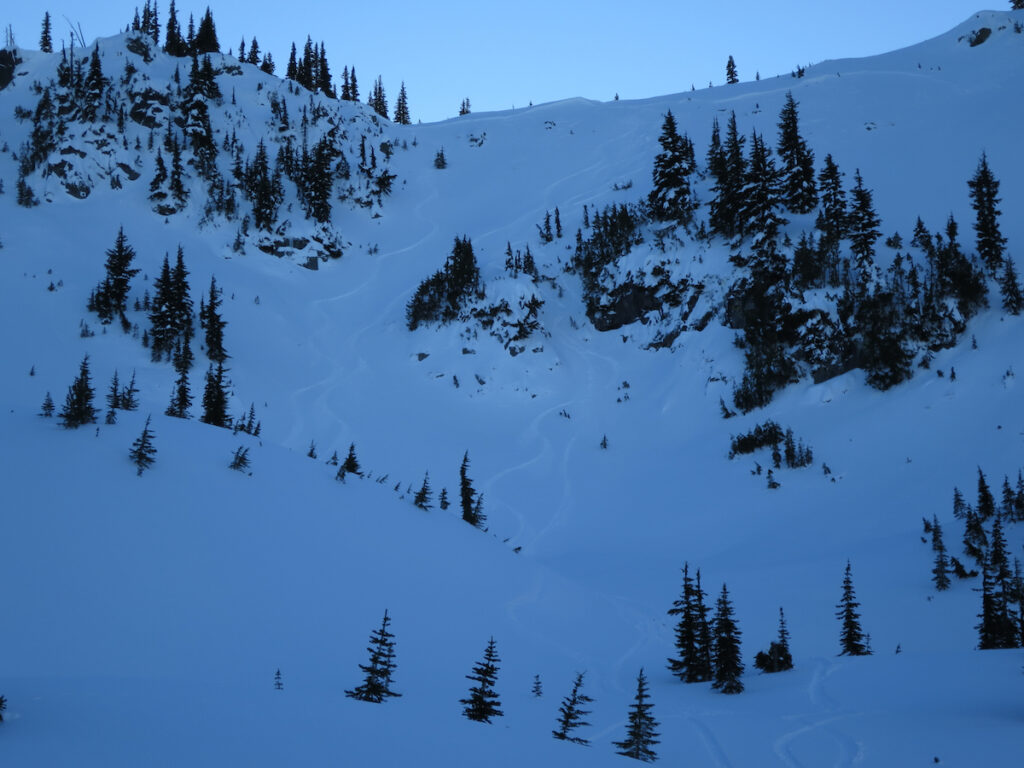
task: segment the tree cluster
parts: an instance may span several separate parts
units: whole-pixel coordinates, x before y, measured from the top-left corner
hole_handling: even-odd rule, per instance
[[[479,272],[471,241],[466,237],[456,237],[451,253],[443,267],[421,283],[405,308],[408,330],[414,330],[422,324],[445,323],[455,320],[466,304],[474,298],[482,298],[483,290]]]

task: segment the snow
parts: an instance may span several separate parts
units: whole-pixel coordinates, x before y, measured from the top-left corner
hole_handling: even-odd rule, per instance
[[[0,733],[4,765],[324,765],[624,765],[610,744],[622,738],[639,668],[648,674],[664,763],[709,766],[795,766],[1018,765],[1024,709],[1022,651],[975,651],[979,579],[936,594],[920,518],[939,515],[950,551],[959,556],[960,523],[950,515],[954,484],[972,501],[979,466],[994,490],[1022,466],[1021,395],[1013,371],[1024,371],[1021,319],[1001,314],[997,293],[960,342],[905,384],[883,394],[865,386],[861,371],[786,388],[765,410],[723,421],[719,407],[743,369],[731,332],[717,322],[682,336],[672,350],[645,351],[642,325],[601,334],[586,322],[576,277],[562,273],[583,209],[636,200],[647,191],[662,116],[669,108],[703,154],[714,115],[771,137],[787,90],[799,103],[802,129],[818,160],[831,152],[850,182],[857,167],[873,191],[885,233],[909,234],[919,214],[933,229],[954,212],[965,244],[973,241],[966,183],[983,149],[1002,186],[1002,227],[1012,255],[1023,240],[1024,169],[1019,152],[1021,13],[982,12],[945,36],[882,57],[821,63],[804,75],[629,102],[566,101],[424,125],[382,128],[396,142],[394,194],[371,211],[336,203],[333,222],[346,242],[345,256],[310,272],[293,259],[230,251],[235,226],[199,226],[199,208],[163,219],[145,200],[152,162],[146,152],[140,180],[75,201],[53,183],[36,191],[53,199],[29,210],[15,206],[16,162],[0,156],[0,309],[6,374],[0,382],[0,563],[5,576],[0,691],[10,701]],[[150,289],[164,254],[182,244],[196,302],[214,274],[223,289],[233,414],[254,406],[264,428],[259,439],[163,416],[176,374],[114,325],[104,330],[84,306],[121,225],[138,255],[132,298]],[[505,246],[532,250],[549,282],[538,287],[544,329],[514,358],[492,337],[453,326],[406,331],[404,309],[418,282],[442,266],[456,235],[471,237],[491,298],[534,290],[525,278],[502,278]],[[743,637],[746,692],[732,697],[676,681],[664,667],[673,645],[672,605],[686,560],[712,596],[727,582]],[[142,405],[113,424],[67,432],[36,414],[47,390],[59,405],[87,352],[99,401],[116,367],[123,383],[135,369]],[[816,453],[812,468],[777,472],[782,487],[770,492],[752,469],[768,455],[727,459],[730,437],[770,418],[789,428]],[[398,698],[377,707],[345,698],[385,608],[396,636]],[[497,686],[506,715],[487,727],[459,716],[468,674],[492,635],[502,660]],[[264,95],[278,83],[248,67],[240,77],[219,79],[226,106],[214,115],[215,128],[231,126],[230,89],[235,90],[250,152],[269,115]],[[840,658],[835,607],[848,558],[874,657]],[[16,150],[30,127],[12,118],[14,105],[33,106],[27,83],[52,71],[57,58],[25,53],[27,75],[0,94],[0,140]],[[559,703],[581,670],[594,703],[585,748],[551,739]],[[753,671],[753,655],[774,639],[779,606],[786,608],[796,669],[776,676]],[[465,451],[490,527],[484,534],[457,518],[458,467]],[[154,467],[138,478],[126,454],[151,412],[157,454]],[[368,477],[337,482],[325,459],[354,443]],[[410,502],[428,470],[435,495],[446,486],[454,507],[423,512]],[[567,237],[542,247],[535,228],[558,205]],[[119,72],[124,38],[100,40],[107,76]],[[238,445],[250,446],[251,476],[226,468]],[[374,130],[362,107],[341,106],[356,130]],[[710,275],[728,268],[723,251],[711,249],[703,266]],[[994,32],[973,49],[963,37],[984,24]],[[158,55],[150,78],[169,78],[173,63]],[[199,353],[191,384],[198,402],[205,363]],[[433,155],[443,145],[450,166],[434,170]],[[1021,558],[1021,531],[1010,530],[1011,552]],[[535,673],[544,681],[543,699],[529,694]],[[288,101],[293,120],[308,95]],[[689,242],[675,256],[693,263]],[[97,334],[82,339],[81,319]]]

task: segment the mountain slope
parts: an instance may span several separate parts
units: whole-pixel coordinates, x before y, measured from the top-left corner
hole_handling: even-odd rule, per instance
[[[860,169],[874,193],[884,232],[909,235],[918,215],[937,228],[952,211],[970,243],[967,180],[984,150],[1002,183],[1003,230],[1013,254],[1024,236],[1016,211],[1024,194],[1015,126],[1024,94],[1015,72],[1024,47],[1020,14],[986,12],[936,40],[874,59],[825,62],[794,78],[749,83],[639,102],[565,102],[405,128],[373,120],[359,105],[325,106],[350,133],[336,145],[356,170],[360,136],[393,143],[393,192],[370,204],[336,200],[325,228],[308,221],[293,186],[282,203],[285,235],[253,233],[237,252],[238,220],[202,219],[202,181],[190,170],[192,200],[181,212],[159,216],[148,198],[153,155],[130,149],[149,129],[129,122],[126,164],[141,160],[140,179],[109,189],[110,158],[90,147],[77,169],[93,183],[85,199],[70,197],[54,175],[28,177],[43,203],[28,210],[14,203],[17,165],[8,152],[0,161],[0,263],[7,366],[0,461],[5,479],[0,558],[8,575],[0,656],[0,692],[10,700],[2,735],[12,764],[322,764],[347,759],[356,764],[623,764],[610,745],[621,738],[640,666],[650,678],[663,760],[698,765],[800,765],[1015,764],[1020,717],[1021,651],[977,651],[978,578],[935,594],[920,518],[940,517],[950,550],[963,560],[950,503],[954,484],[973,502],[978,466],[994,488],[1020,468],[1019,319],[991,307],[910,381],[884,393],[867,388],[858,369],[818,384],[806,379],[781,391],[766,409],[723,421],[719,404],[742,373],[742,355],[721,322],[682,332],[670,348],[649,351],[655,320],[601,334],[586,319],[578,276],[564,273],[583,212],[645,196],[662,116],[670,108],[703,154],[712,118],[735,111],[742,130],[772,135],[787,90],[799,101],[803,132],[819,159],[831,152],[844,170]],[[254,405],[263,426],[261,439],[163,416],[176,374],[115,325],[104,328],[84,307],[121,225],[139,255],[131,298],[151,290],[163,254],[182,246],[195,299],[215,275],[224,292],[233,414]],[[472,238],[490,300],[539,294],[541,327],[517,356],[473,322],[407,331],[404,309],[418,282],[442,266],[456,236]],[[676,681],[665,668],[673,637],[672,605],[684,561],[700,569],[712,601],[727,581],[743,635],[746,693],[730,697]],[[217,77],[224,99],[210,117],[220,143],[233,130],[249,150],[277,133],[267,94],[278,93],[293,117],[319,100],[247,68]],[[35,414],[47,390],[58,404],[87,352],[100,397],[112,373],[136,371],[143,406],[112,425],[66,432]],[[386,608],[395,621],[400,698],[375,708],[342,696],[358,681],[365,643]],[[729,440],[769,418],[789,428],[815,451],[811,468],[779,471],[780,489],[766,489],[767,452],[729,461]],[[465,452],[490,525],[485,535],[437,508],[426,514],[410,503],[426,472],[456,500],[459,464]],[[493,634],[503,661],[498,686],[506,716],[488,728],[459,717],[469,672]],[[0,93],[0,139],[16,151],[30,129],[11,115],[39,100],[27,86],[54,73],[59,57],[23,52],[25,76]],[[840,658],[835,606],[849,559],[875,657]],[[589,750],[550,739],[559,701],[581,670],[594,701]],[[669,256],[724,287],[732,270],[724,243],[687,240]],[[774,639],[779,604],[789,620],[796,670],[771,677],[752,671],[753,654]],[[154,416],[157,464],[139,478],[126,456],[148,413]],[[505,275],[505,245],[533,251],[546,282]],[[368,477],[337,482],[326,458],[354,442]],[[329,233],[345,255],[282,246],[280,238]],[[98,43],[109,77],[132,55],[121,36]],[[176,62],[157,52],[145,74],[158,91],[171,82]],[[536,227],[557,205],[567,237],[541,246]],[[239,444],[251,447],[252,477],[226,469]],[[627,255],[624,271],[661,256],[647,244]],[[206,363],[201,353],[191,381],[197,397]],[[994,33],[972,48],[967,36],[984,25]],[[534,674],[543,678],[544,698],[529,696]],[[1020,557],[1021,532],[1011,528],[1012,552]],[[442,146],[449,166],[432,166]],[[271,688],[278,667],[286,689]]]

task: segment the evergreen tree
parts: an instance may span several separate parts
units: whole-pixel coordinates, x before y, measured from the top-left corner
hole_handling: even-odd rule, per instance
[[[934,565],[932,571],[934,584],[938,591],[945,591],[950,587],[949,568],[950,566],[945,545],[943,540],[942,529],[937,516],[933,516],[931,524],[932,542],[932,548],[935,553]]]
[[[463,713],[468,719],[480,722],[490,723],[492,717],[502,716],[499,697],[494,688],[497,678],[499,658],[496,649],[496,643],[491,636],[485,650],[483,660],[474,665],[471,674],[465,676],[476,684],[470,687],[468,697],[459,701],[464,705]]]
[[[280,669],[277,669],[274,676],[274,690],[283,690],[284,686],[283,685],[282,675]]]
[[[471,113],[471,108],[470,99],[467,97],[461,102],[458,114],[461,116],[467,115]]]
[[[646,680],[642,667],[637,678],[637,691],[629,712],[626,739],[612,743],[618,754],[646,762],[653,762],[658,758],[652,747],[660,743],[657,738],[660,734],[655,730],[659,725],[652,715],[653,706],[649,699]]]
[[[855,185],[851,191],[852,201],[847,221],[847,236],[850,241],[850,250],[856,260],[858,287],[862,296],[874,280],[874,267],[875,243],[882,234],[878,228],[881,222],[874,210],[871,191],[864,187],[859,168],[855,173]]]
[[[382,83],[382,79],[379,75],[375,82],[367,104],[379,115],[385,119],[388,119],[388,108],[384,88]]]
[[[439,508],[442,510],[446,510],[449,508],[450,504],[446,487],[443,487],[439,495]]]
[[[860,616],[857,610],[860,604],[856,600],[852,578],[850,561],[846,566],[842,587],[842,598],[837,607],[836,617],[841,620],[842,626],[840,638],[841,648],[840,655],[849,655],[853,656],[870,655],[870,651],[865,641],[865,637],[860,624]]]
[[[738,212],[742,201],[741,196],[742,188],[746,178],[746,163],[743,152],[744,138],[739,134],[734,111],[732,112],[726,129],[726,139],[719,153],[712,157],[709,149],[709,169],[715,179],[713,187],[714,196],[711,200],[709,222],[711,229],[714,233],[729,238],[738,234],[739,222]]]
[[[434,167],[437,169],[443,169],[447,168],[447,161],[445,156],[443,147],[437,151],[435,156],[434,163]]]
[[[975,174],[968,182],[972,207],[976,213],[975,226],[977,252],[991,277],[996,277],[1003,262],[1006,239],[1002,236],[998,221],[1000,212],[997,206],[1001,200],[998,196],[1000,183],[989,168],[986,155],[983,153]]]
[[[429,472],[424,475],[423,483],[417,492],[414,499],[414,505],[427,512],[431,507],[431,501],[432,493],[429,482]]]
[[[6,709],[7,704],[7,700],[5,696],[0,695],[0,723],[4,722],[3,721],[3,713]]]
[[[750,155],[739,196],[739,204],[737,210],[737,229],[739,234],[751,236],[751,247],[757,255],[751,269],[760,271],[771,283],[780,278],[785,270],[785,266],[778,252],[777,243],[779,229],[788,222],[781,214],[782,198],[779,173],[771,156],[771,151],[760,135],[754,132],[751,137]]]
[[[809,214],[817,204],[817,191],[814,168],[814,156],[799,132],[797,105],[791,92],[787,92],[784,106],[780,113],[779,122],[778,154],[782,164],[782,194],[787,208],[795,214]]]
[[[107,78],[103,74],[97,42],[90,57],[89,69],[84,82],[84,95],[83,116],[86,121],[94,121],[98,116],[98,112],[104,92],[108,84]]]
[[[684,139],[679,135],[674,117],[669,109],[665,116],[659,141],[661,152],[655,157],[653,172],[653,189],[647,198],[652,217],[662,221],[674,221],[685,225],[691,222],[694,208],[689,179],[692,167],[687,157]]]
[[[91,385],[88,358],[87,354],[81,362],[79,374],[69,387],[63,409],[57,414],[64,428],[77,428],[85,424],[95,423],[97,410],[93,406],[94,391]]]
[[[847,199],[842,184],[843,175],[829,153],[823,161],[823,167],[818,177],[819,198],[821,206],[815,226],[822,233],[819,247],[823,253],[828,254],[838,249],[839,240],[847,235]]]
[[[978,475],[977,494],[978,498],[976,511],[979,518],[982,522],[986,522],[996,515],[996,507],[995,500],[982,470],[978,467]]]
[[[472,482],[468,475],[469,462],[468,455],[468,451],[466,451],[460,469],[460,501],[462,513],[462,519],[466,522],[476,527],[481,527],[481,522],[476,512],[475,505],[476,492],[473,487]]]
[[[965,526],[963,540],[963,545],[965,553],[974,559],[979,566],[984,566],[985,556],[985,551],[988,545],[988,541],[981,518],[977,513],[974,508],[968,505],[964,519]]]
[[[120,228],[113,247],[106,251],[106,276],[94,292],[93,297],[94,308],[104,324],[109,324],[115,315],[121,317],[123,325],[127,323],[124,316],[127,306],[127,297],[131,278],[138,274],[139,270],[130,268],[136,252],[128,243],[122,228]]]
[[[177,418],[186,419],[190,417],[189,410],[192,404],[192,399],[188,377],[188,369],[182,366],[179,370],[179,375],[174,387],[172,398],[170,403],[165,411],[165,415]]]
[[[727,62],[726,69],[726,84],[735,84],[739,82],[739,79],[735,62],[733,56],[730,55]]]
[[[354,443],[351,443],[347,456],[340,469],[345,473],[350,473],[362,476],[361,468],[357,458]]]
[[[220,314],[220,307],[222,303],[222,290],[217,286],[215,277],[211,276],[211,284],[206,302],[201,305],[200,316],[200,323],[205,332],[205,342],[207,357],[214,362],[223,363],[229,357],[224,349],[223,340],[223,330],[227,323],[222,318]]]
[[[716,611],[713,623],[713,650],[714,675],[712,686],[725,694],[741,693],[744,689],[741,678],[744,668],[741,657],[740,648],[741,633],[733,617],[733,610],[726,587],[723,583],[722,592],[716,604]]]
[[[177,13],[175,5],[175,0],[171,0],[166,26],[165,35],[164,52],[171,56],[178,57],[183,57],[189,54],[188,46],[181,32],[180,24],[177,17]],[[241,51],[239,55],[241,61]]]
[[[564,698],[559,708],[558,728],[552,731],[552,735],[557,739],[564,740],[583,745],[589,745],[589,740],[570,734],[577,729],[591,724],[583,719],[591,712],[584,707],[593,701],[592,697],[582,693],[584,673],[578,673],[576,677],[570,694]]]
[[[40,39],[40,51],[44,53],[53,53],[52,39],[51,18],[49,12],[45,12],[44,15]]]
[[[248,456],[249,448],[240,445],[239,448],[234,452],[232,460],[229,464],[229,468],[238,471],[243,472],[249,467],[250,463]]]
[[[203,413],[200,419],[203,423],[225,428],[230,427],[230,419],[227,408],[227,396],[224,363],[217,362],[216,370],[210,365],[206,374],[205,385],[202,403],[203,407]]]
[[[153,435],[149,427],[150,423],[150,417],[147,417],[143,430],[139,437],[133,442],[132,448],[129,453],[130,458],[137,469],[137,475],[141,476],[144,470],[150,468],[155,461],[156,450],[152,443]]]
[[[1003,272],[1000,278],[1000,290],[1003,308],[1012,315],[1019,315],[1024,308],[1024,297],[1014,263],[1013,258],[1005,258]]]
[[[40,415],[46,418],[50,418],[53,416],[55,409],[55,405],[53,400],[49,391],[47,392],[41,407]]]
[[[997,517],[993,524],[991,535],[991,543],[983,563],[982,611],[979,615],[981,621],[977,627],[979,634],[979,649],[1001,649],[1021,647],[1017,629],[1018,617],[1009,604],[1015,598],[1012,594],[1012,575],[1010,570],[1001,520]]]
[[[411,124],[411,119],[408,104],[407,94],[404,82],[401,82],[399,95],[395,105],[394,118],[394,122],[398,124],[407,125]]]
[[[122,390],[119,403],[119,409],[126,411],[135,411],[138,407],[137,395],[138,390],[135,386],[135,371],[133,370],[130,380],[127,386]]]
[[[767,673],[774,673],[788,670],[793,668],[793,661],[789,646],[789,634],[782,607],[779,611],[779,624],[777,640],[772,642],[767,652],[758,652],[755,658],[755,667]]]
[[[542,698],[543,692],[541,681],[539,674],[535,674],[531,690],[532,695],[536,698]]]
[[[209,53],[219,53],[220,49],[215,26],[211,11],[209,7],[207,7],[195,35],[192,52],[199,55]]]
[[[358,665],[364,674],[364,681],[354,689],[345,691],[346,696],[367,702],[382,703],[388,697],[402,696],[391,689],[392,675],[395,668],[394,636],[388,629],[390,618],[386,610],[381,625],[382,626],[371,634],[368,648],[369,658],[367,665]]]

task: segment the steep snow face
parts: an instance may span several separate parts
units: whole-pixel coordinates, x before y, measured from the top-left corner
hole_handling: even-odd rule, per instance
[[[33,124],[14,115],[40,102],[31,84],[56,79],[60,57],[23,52],[15,82],[0,92],[0,289],[5,358],[0,556],[7,578],[0,669],[5,754],[12,765],[355,764],[622,765],[611,744],[622,739],[639,668],[649,677],[662,761],[714,765],[1017,764],[1021,651],[976,651],[980,577],[936,593],[929,580],[934,556],[920,519],[939,517],[948,549],[970,567],[951,505],[954,484],[973,505],[980,466],[995,492],[1021,468],[1020,319],[992,307],[972,319],[958,346],[940,351],[912,380],[884,393],[867,388],[858,369],[817,384],[806,378],[780,392],[767,408],[723,421],[721,411],[742,371],[742,355],[720,317],[649,350],[666,327],[654,316],[602,334],[586,318],[578,276],[566,272],[583,214],[646,196],[662,118],[670,108],[702,159],[715,116],[771,138],[787,91],[799,102],[802,131],[819,161],[830,152],[849,178],[860,168],[887,234],[909,236],[918,215],[936,230],[952,212],[970,249],[969,179],[983,150],[1001,183],[1002,228],[1012,256],[1024,235],[1016,210],[1024,199],[1020,152],[1022,14],[983,12],[947,35],[882,57],[821,63],[802,75],[631,102],[563,102],[410,127],[391,126],[358,105],[325,101],[224,57],[212,57],[222,100],[207,99],[219,177],[233,180],[232,135],[250,163],[262,139],[272,161],[282,145],[311,146],[328,136],[332,155],[331,218],[319,224],[305,215],[309,195],[284,177],[275,228],[258,230],[251,200],[238,191],[236,217],[203,209],[209,185],[195,164],[182,166],[188,199],[177,211],[159,214],[150,189],[167,122],[190,61],[131,52],[130,38],[101,39],[98,50],[116,107],[108,124],[75,122],[27,180],[41,204],[17,206],[18,161]],[[258,437],[164,416],[177,374],[140,344],[149,319],[141,308],[164,259],[181,245],[196,306],[213,275],[222,288],[232,415],[254,409],[263,429]],[[742,633],[746,692],[731,697],[675,680],[668,669],[683,562],[699,569],[711,603],[727,582]],[[476,319],[407,331],[404,309],[420,281],[442,268],[456,237],[471,237],[487,295],[479,307],[509,306],[488,328]],[[733,272],[728,244],[682,237],[661,252],[650,237],[618,261],[621,276],[660,264],[705,283],[690,318],[717,311]],[[108,424],[66,431],[36,414],[47,391],[59,406],[87,353],[100,406],[111,375],[136,375],[141,407]],[[102,325],[85,307],[120,226],[138,253],[126,317],[138,332]],[[346,698],[386,608],[397,637],[396,699],[376,707]],[[779,488],[767,489],[770,450],[729,459],[730,439],[770,419],[789,429],[815,453],[812,467],[773,470]],[[493,635],[501,658],[498,686],[505,715],[489,727],[460,717],[470,671]],[[593,702],[588,749],[551,739],[559,703],[581,670]],[[873,657],[840,657],[836,605],[848,559]],[[775,639],[779,605],[785,607],[796,669],[776,676],[753,671],[753,655]],[[459,465],[468,450],[470,478],[488,519],[486,534],[459,520]],[[155,466],[137,477],[127,453],[150,412],[157,451]],[[354,443],[364,472],[338,481],[330,456]],[[540,280],[505,270],[506,248],[535,257]],[[140,115],[117,128],[118,105],[152,88]],[[191,382],[198,417],[207,360],[198,342]],[[543,302],[527,338],[501,323],[524,319],[531,296]],[[541,244],[536,227],[558,208],[564,236]],[[63,161],[89,191],[76,197],[51,165]],[[427,473],[434,495],[429,513],[411,505]],[[226,468],[239,446],[251,449],[249,474]],[[1020,524],[1008,526],[1011,557],[1021,557]],[[395,175],[389,195],[373,191],[384,170]],[[813,227],[813,215],[790,221],[792,235]],[[530,695],[534,674],[543,680],[544,697]],[[442,487],[454,506],[436,506]],[[281,132],[283,103],[293,126]],[[449,167],[433,167],[442,147]]]

